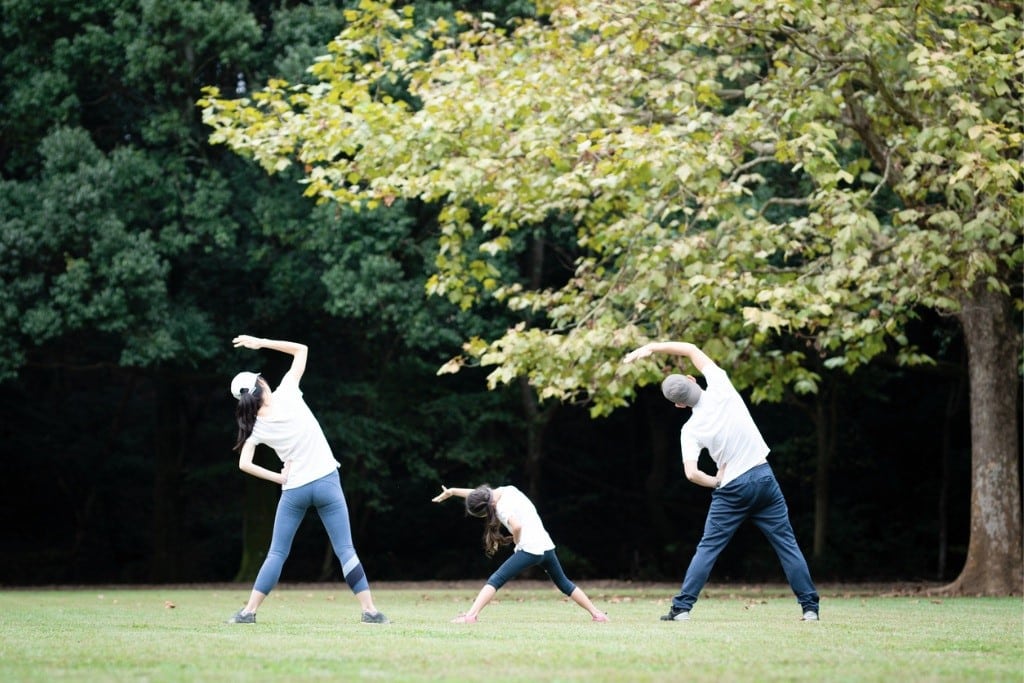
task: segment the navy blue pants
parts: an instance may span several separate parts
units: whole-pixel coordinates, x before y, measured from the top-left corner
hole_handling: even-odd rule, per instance
[[[787,579],[803,611],[819,611],[819,599],[805,559],[797,543],[789,518],[787,505],[770,465],[766,463],[749,470],[713,493],[703,535],[688,568],[679,593],[673,597],[672,604],[676,609],[689,611],[698,598],[716,561],[742,522],[749,519],[764,533],[778,556]]]

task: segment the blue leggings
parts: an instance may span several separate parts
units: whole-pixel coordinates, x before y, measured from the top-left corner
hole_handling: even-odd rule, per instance
[[[326,476],[297,488],[282,491],[276,513],[270,549],[255,581],[254,590],[268,595],[279,581],[283,565],[289,554],[295,534],[309,507],[315,507],[326,530],[335,553],[341,564],[344,577],[353,594],[368,590],[369,586],[362,566],[354,548],[346,500],[341,485],[339,472],[336,470]]]
[[[515,551],[491,576],[486,583],[498,590],[506,583],[529,567],[540,565],[562,593],[568,596],[577,588],[566,576],[553,548],[540,555],[533,554],[520,550]]]

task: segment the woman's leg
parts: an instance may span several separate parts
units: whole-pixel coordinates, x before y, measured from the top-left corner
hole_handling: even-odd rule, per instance
[[[305,487],[283,491],[277,506],[270,548],[259,572],[249,599],[241,613],[255,613],[265,598],[277,584],[285,561],[288,557],[295,534],[308,508],[308,491],[304,491]]]
[[[332,547],[340,562],[344,578],[358,601],[363,611],[373,615],[377,612],[365,573],[354,547],[347,504],[340,481],[340,475],[335,472],[311,484],[314,488],[314,504],[331,541]]]

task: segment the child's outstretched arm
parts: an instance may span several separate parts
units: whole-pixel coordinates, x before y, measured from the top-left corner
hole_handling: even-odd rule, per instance
[[[474,489],[466,488],[448,488],[443,485],[441,486],[442,492],[433,498],[431,502],[439,503],[453,496],[464,498],[466,498]]]

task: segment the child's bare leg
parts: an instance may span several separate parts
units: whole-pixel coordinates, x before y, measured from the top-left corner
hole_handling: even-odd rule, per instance
[[[468,619],[475,619],[483,608],[489,603],[498,590],[489,584],[485,584],[478,594],[470,609],[464,616]]]
[[[592,617],[603,617],[606,615],[597,609],[583,590],[578,587],[576,587],[570,595],[569,597],[581,607],[590,613]]]

